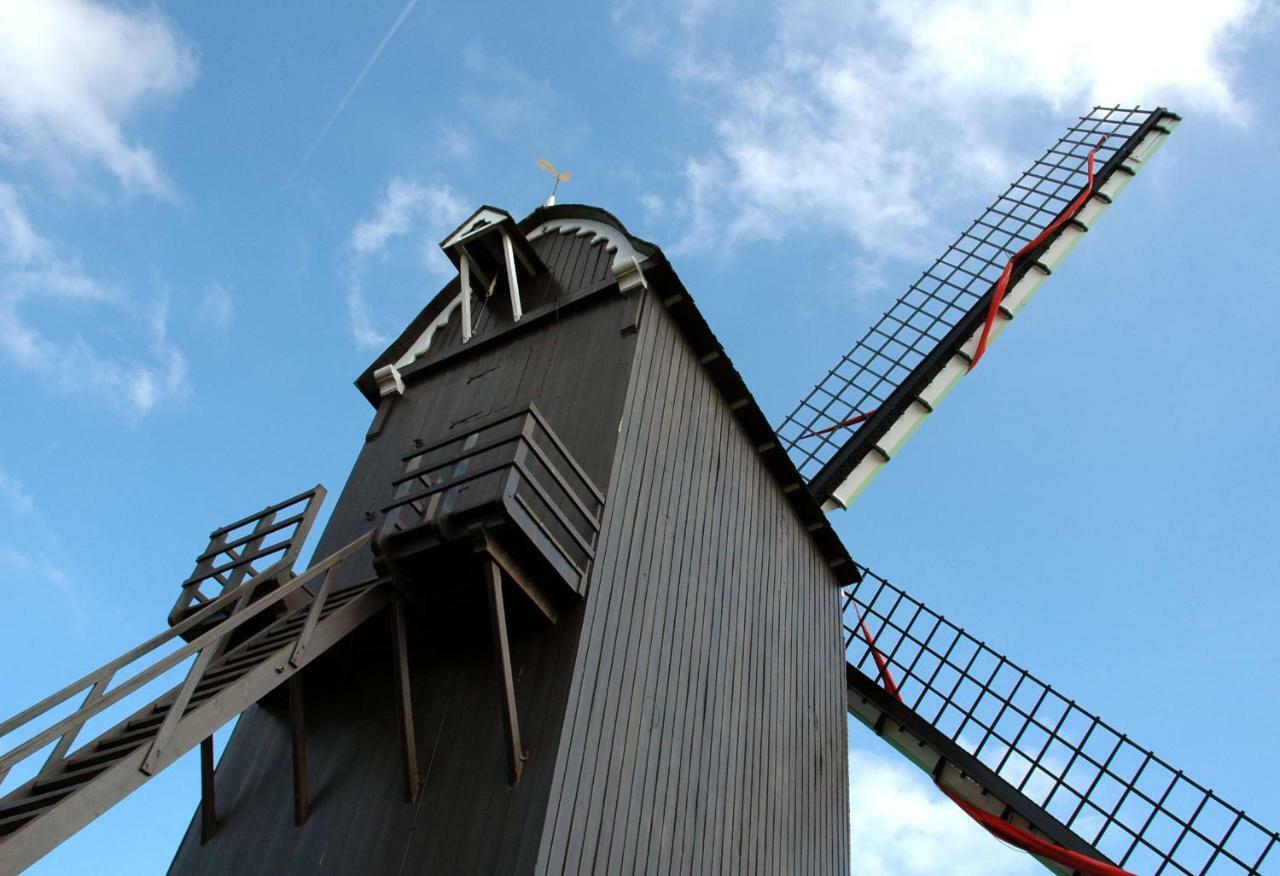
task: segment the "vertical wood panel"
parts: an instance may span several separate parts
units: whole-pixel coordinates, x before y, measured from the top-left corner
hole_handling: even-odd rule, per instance
[[[278,702],[251,709],[238,725],[215,776],[223,826],[212,842],[200,848],[196,823],[174,862],[174,873],[269,871],[275,873],[416,872],[582,873],[843,872],[848,870],[844,690],[838,594],[832,574],[655,289],[620,298],[615,292],[513,335],[517,339],[446,363],[410,385],[377,438],[365,444],[318,547],[320,556],[370,527],[364,513],[383,506],[414,438],[432,442],[466,419],[535,401],[589,475],[608,492],[586,603],[566,610],[556,628],[512,637],[521,733],[532,753],[518,786],[507,787],[500,717],[486,624],[468,639],[469,614],[411,617],[410,654],[417,753],[426,783],[418,803],[406,804],[386,641],[363,634],[322,658],[308,674],[307,753],[315,806],[303,828],[292,826],[288,728]],[[553,275],[529,291],[552,301],[571,284],[596,283],[609,272],[610,257],[602,245],[554,233],[536,242]],[[620,332],[640,302],[645,307],[635,335]],[[483,325],[502,323],[501,300],[495,297]],[[441,335],[441,344],[458,342],[457,318]]]
[[[640,335],[598,555],[590,586],[561,743],[564,758],[554,780],[537,872],[549,874],[599,872],[847,872],[848,864],[843,690],[840,685],[838,590],[832,574],[669,314],[652,299]]]

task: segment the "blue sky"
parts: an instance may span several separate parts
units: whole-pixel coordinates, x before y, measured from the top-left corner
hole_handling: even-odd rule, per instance
[[[854,554],[1268,824],[1280,824],[1274,727],[1280,718],[1277,648],[1280,446],[1280,266],[1273,254],[1280,146],[1276,6],[1238,0],[1168,11],[1168,3],[888,1],[837,12],[806,0],[569,6],[414,3],[138,4],[17,0],[0,4],[0,471],[1,713],[10,714],[157,630],[211,527],[317,482],[340,489],[372,412],[350,381],[448,277],[436,240],[481,202],[524,214],[550,192],[538,156],[575,173],[559,197],[609,208],[636,233],[663,246],[775,423],[1006,180],[1092,101],[1164,103],[1184,114],[1185,124],[942,410],[837,525]],[[854,726],[854,867],[870,873],[1041,872],[970,827],[876,740]],[[161,871],[196,803],[196,766],[179,764],[35,867],[33,873]]]

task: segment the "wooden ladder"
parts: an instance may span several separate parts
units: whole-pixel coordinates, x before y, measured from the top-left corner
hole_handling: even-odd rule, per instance
[[[376,578],[336,591],[333,586],[341,564],[366,549],[373,536],[370,532],[311,567],[307,572],[259,596],[256,592],[265,582],[255,578],[221,595],[176,625],[0,725],[0,739],[37,721],[82,692],[86,694],[78,709],[0,755],[0,782],[15,765],[42,753],[53,742],[52,752],[35,776],[0,799],[0,873],[15,873],[30,865],[196,745],[203,747],[204,802],[202,807],[204,834],[210,836],[215,826],[212,807],[212,734],[274,689],[290,681],[291,712],[300,710],[295,734],[301,733],[299,671],[393,601],[386,580]],[[87,721],[185,661],[192,661],[185,680],[71,753],[70,748]],[[221,614],[226,618],[112,686],[118,672]],[[242,641],[235,635],[255,629],[244,625],[271,610],[284,612]],[[305,782],[295,793],[297,819],[306,818]],[[319,584],[314,595],[303,587]],[[289,610],[300,596],[308,600]]]

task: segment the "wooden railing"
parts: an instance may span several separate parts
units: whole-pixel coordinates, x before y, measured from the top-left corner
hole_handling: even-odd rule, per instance
[[[181,585],[181,592],[170,613],[169,623],[176,624],[201,607],[207,605],[213,596],[234,589],[249,579],[257,578],[264,582],[291,569],[308,535],[326,495],[324,486],[318,486],[212,531],[207,548],[196,559],[195,570]],[[212,589],[213,593],[205,593],[206,588]]]
[[[554,563],[567,563],[580,579],[593,556],[605,497],[533,405],[482,424],[461,435],[421,447],[404,457],[405,473],[394,481],[395,499],[383,509],[387,517],[380,534],[391,537],[428,524],[447,532],[454,523],[481,517],[499,507]]]
[[[175,695],[141,768],[150,775],[167,764],[167,743],[209,666],[225,650],[233,634],[242,629],[244,625],[323,576],[321,587],[309,609],[308,618],[290,660],[296,665],[328,597],[337,569],[348,559],[368,547],[373,533],[367,533],[291,580],[254,598],[256,593],[273,573],[263,572],[206,603],[178,623],[0,724],[0,739],[46,716],[83,692],[86,696],[71,714],[36,732],[0,756],[0,785],[13,767],[55,743],[48,757],[34,777],[38,779],[58,771],[86,722],[194,656],[194,660],[181,685],[169,692]],[[117,673],[212,620],[220,613],[226,613],[226,618],[113,686]]]

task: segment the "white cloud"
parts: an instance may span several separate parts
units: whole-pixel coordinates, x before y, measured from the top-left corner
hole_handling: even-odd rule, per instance
[[[22,548],[0,541],[0,568],[6,573],[0,580],[5,585],[0,591],[10,598],[17,588],[29,588],[44,603],[48,602],[49,587],[62,596],[73,628],[82,629],[89,619],[88,602],[80,587],[50,556],[63,553],[59,539],[37,507],[34,499],[20,479],[0,464],[0,512],[7,512],[4,531],[8,537],[20,543]]]
[[[472,137],[465,128],[455,125],[447,125],[442,127],[438,140],[438,148],[446,158],[460,162],[468,162],[473,159],[475,148]]]
[[[979,88],[984,94],[1038,99],[1061,111],[1083,100],[1102,104],[1169,102],[1239,122],[1245,119],[1248,108],[1235,92],[1230,65],[1232,50],[1245,35],[1245,24],[1261,7],[1253,0],[1227,0],[1206,4],[1181,4],[1175,10],[1160,0],[1119,3],[1108,0],[1038,0],[1034,3],[992,3],[973,0],[899,0],[881,5],[881,12],[911,45],[914,64],[932,74],[952,95]]]
[[[34,501],[21,481],[0,465],[0,499],[7,508],[18,516],[23,517],[31,514],[35,508]]]
[[[358,347],[376,349],[388,343],[389,337],[372,313],[366,286],[377,285],[379,299],[384,299],[392,286],[403,284],[406,273],[417,296],[417,306],[422,307],[435,291],[429,284],[447,277],[453,268],[436,244],[471,212],[471,206],[454,190],[446,184],[426,183],[398,176],[390,180],[372,214],[355,225],[348,242],[347,297],[348,323]],[[401,275],[393,279],[387,275],[394,272]]]
[[[850,822],[852,871],[860,876],[970,876],[1038,876],[1045,872],[1034,859],[997,841],[933,787],[925,775],[886,747],[885,754],[856,747],[850,749]]]
[[[198,66],[193,49],[165,17],[152,7],[122,9],[84,0],[8,0],[0,5],[0,153],[12,158],[37,161],[64,175],[74,175],[82,163],[103,167],[127,190],[168,198],[173,188],[154,154],[143,145],[130,141],[123,128],[146,103],[180,93],[194,80]]]
[[[38,581],[43,592],[50,586],[61,595],[69,611],[70,626],[79,631],[87,625],[89,618],[86,599],[70,576],[46,558],[31,555],[8,544],[0,544],[0,568],[6,569],[11,575],[15,574]]]
[[[0,181],[0,257],[22,264],[29,262],[49,251],[49,243],[35,231],[20,203],[16,190]]]
[[[773,34],[765,43],[724,38],[733,31],[733,8],[700,6],[698,15],[674,15],[669,8],[619,7],[614,14],[627,44],[662,53],[679,90],[708,120],[714,146],[685,159],[671,217],[684,234],[676,249],[709,253],[733,243],[781,239],[792,233],[832,232],[855,241],[864,257],[921,259],[942,245],[938,220],[960,204],[971,211],[1025,163],[1025,144],[1011,145],[1011,131],[1065,116],[1094,101],[1172,105],[1233,124],[1246,123],[1250,111],[1236,84],[1231,64],[1260,6],[1252,0],[1204,4],[1172,14],[1160,0],[1118,4],[1105,0],[1005,0],[885,0],[872,7],[785,0],[772,4]],[[660,42],[643,37],[650,30],[665,34]]]
[[[197,309],[197,320],[203,326],[219,330],[224,330],[229,326],[234,314],[234,300],[226,288],[216,281],[211,281],[208,285]]]
[[[471,88],[463,97],[464,110],[473,115],[493,137],[526,136],[558,125],[561,134],[573,131],[577,125],[555,115],[558,102],[557,94],[546,81],[534,78],[501,57],[487,52],[477,44],[465,49],[463,61]]]
[[[163,401],[183,396],[189,391],[187,359],[168,337],[168,296],[163,293],[149,303],[140,303],[121,290],[85,274],[75,260],[66,258],[34,230],[16,190],[0,181],[0,355],[56,391],[86,394],[133,419],[147,415]],[[51,308],[59,308],[64,331],[56,338],[45,330]],[[29,314],[37,305],[44,318],[38,321]],[[85,336],[92,331],[102,335],[96,343]]]

